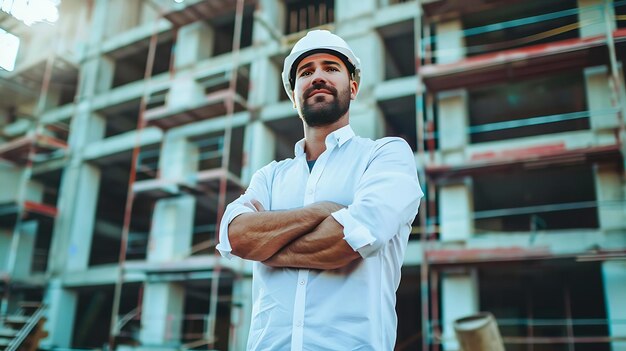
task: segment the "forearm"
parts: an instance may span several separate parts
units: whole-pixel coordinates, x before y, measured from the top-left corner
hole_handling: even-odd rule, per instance
[[[272,267],[283,267],[328,270],[342,268],[360,257],[359,253],[354,251],[344,239],[343,228],[340,224],[336,222],[332,216],[329,216],[318,226],[311,232],[299,237],[280,250],[270,258],[262,263]]]
[[[322,207],[315,204],[298,209],[282,211],[267,211],[241,214],[232,220],[228,228],[228,235],[232,248],[233,254],[246,259],[258,261],[266,260],[295,239],[311,231],[329,215],[329,211]]]

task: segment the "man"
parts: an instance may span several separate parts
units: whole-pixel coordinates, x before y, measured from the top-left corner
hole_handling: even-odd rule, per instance
[[[396,336],[395,294],[400,280],[400,270],[408,238],[421,196],[413,154],[407,143],[399,138],[385,138],[375,141],[355,136],[349,124],[349,105],[356,98],[360,80],[360,62],[343,39],[327,31],[318,30],[310,32],[296,44],[285,62],[282,76],[285,89],[303,121],[305,139],[295,144],[295,158],[271,163],[255,173],[245,194],[227,207],[220,226],[220,242],[217,248],[226,257],[233,255],[254,261],[253,276],[253,309],[247,350],[393,350]]]

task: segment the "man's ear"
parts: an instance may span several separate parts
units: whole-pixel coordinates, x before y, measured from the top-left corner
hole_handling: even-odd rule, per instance
[[[359,87],[357,82],[353,80],[350,80],[350,92],[351,90],[350,99],[354,101],[358,92]]]

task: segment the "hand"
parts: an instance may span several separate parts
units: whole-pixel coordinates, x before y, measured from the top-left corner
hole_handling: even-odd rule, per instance
[[[257,212],[262,212],[266,211],[263,206],[258,200],[254,199],[253,199],[249,202],[243,205]]]
[[[337,203],[329,201],[320,201],[322,202],[317,202],[309,206],[312,206],[319,210],[323,211],[326,215],[327,216],[329,216],[334,212],[346,207]]]

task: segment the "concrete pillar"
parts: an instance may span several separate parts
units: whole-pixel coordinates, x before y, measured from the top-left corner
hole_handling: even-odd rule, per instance
[[[114,60],[104,55],[96,55],[93,57],[87,58],[81,65],[80,69],[78,95],[80,101],[84,98],[89,98],[95,94],[101,93],[109,90],[113,82],[114,68]],[[93,52],[99,52],[105,34],[105,30],[110,29],[106,26],[108,6],[108,0],[96,0],[91,14],[90,26],[88,28],[88,38],[87,49],[95,50]]]
[[[441,296],[443,334],[444,342],[444,347],[446,351],[457,351],[460,349],[459,344],[455,337],[453,323],[456,319],[476,313],[479,309],[479,296],[477,272],[473,270],[469,273],[445,273],[442,279]]]
[[[93,80],[92,84],[96,84],[94,88],[97,94],[106,92],[106,91],[110,90],[113,85],[114,76],[115,72],[115,60],[109,57],[104,56],[92,60],[88,63],[83,66],[82,70],[91,69],[97,70],[97,79]]]
[[[626,320],[626,299],[623,297],[626,296],[626,261],[605,261],[602,265],[605,292],[606,310],[607,318],[609,321],[609,336],[614,337],[624,337],[626,334],[626,325],[621,321]],[[611,351],[626,351],[626,341],[613,341],[611,344]]]
[[[375,100],[368,100],[363,103],[357,103],[353,101],[350,111],[350,124],[357,135],[368,138],[377,139],[385,136],[384,117]]]
[[[147,283],[145,286],[142,305],[142,310],[140,338],[140,342],[142,346],[147,347],[154,346],[159,348],[168,347],[175,348],[180,345],[184,308],[184,303],[185,291],[183,287],[175,283]]]
[[[624,191],[624,186],[619,166],[615,164],[596,164],[594,168],[595,172],[595,178],[596,196],[598,203],[598,215],[601,229],[606,232],[622,232],[626,226],[626,209],[624,203],[625,196]]]
[[[359,90],[356,100],[361,102],[369,100],[374,100],[374,91],[378,84],[384,80],[385,64],[385,53],[386,49],[383,41],[379,34],[374,30],[369,30],[362,32],[352,33],[351,30],[357,30],[346,26],[342,26],[338,34],[346,40],[356,54],[361,60],[361,65],[362,79],[360,83]]]
[[[350,122],[356,134],[365,137],[376,139],[384,136],[384,118],[376,103],[374,96],[375,87],[384,80],[384,76],[385,58],[384,57],[385,49],[383,41],[378,33],[374,30],[369,30],[357,32],[359,26],[353,26],[342,24],[337,33],[347,41],[354,51],[357,56],[361,58],[361,65],[362,78],[356,100],[351,101],[350,116]],[[358,12],[365,11],[374,11],[375,5],[369,1],[364,4],[363,9],[359,9]],[[343,4],[338,7],[353,6],[348,3]],[[349,12],[345,7],[342,11]],[[349,16],[347,12],[345,16]]]
[[[438,117],[439,144],[442,154],[444,163],[463,162],[465,157],[464,150],[469,141],[468,129],[469,125],[467,102],[468,98],[466,90],[454,90],[439,93],[437,97],[439,110]]]
[[[187,67],[212,56],[215,38],[215,33],[214,29],[204,22],[199,21],[182,27],[178,30],[176,44],[174,49],[175,65],[176,69],[181,69]]]
[[[62,179],[61,192],[62,196],[59,200],[58,211],[62,214],[55,222],[55,228],[50,252],[58,253],[50,256],[48,261],[49,271],[53,274],[61,274],[67,271],[79,271],[87,269],[91,247],[101,173],[98,167],[85,163],[84,164],[67,168]]]
[[[187,138],[181,137],[173,137],[166,133],[159,161],[160,177],[167,181],[179,181],[198,171],[198,148],[190,142]]]
[[[38,225],[38,221],[27,221],[22,223],[19,229],[20,233],[17,249],[17,259],[16,259],[12,274],[14,279],[25,279],[30,276],[34,253]]]
[[[609,17],[608,19],[612,30],[615,30],[615,15],[612,0],[579,0],[577,1],[579,9],[578,18],[581,26],[579,31],[581,37],[588,37],[606,34],[605,10],[605,1],[609,6]]]
[[[233,307],[231,310],[231,322],[234,327],[234,332],[230,340],[229,350],[236,351],[245,351],[251,322],[252,308],[252,281],[251,277],[245,277],[240,279],[236,279],[233,283]]]
[[[610,86],[607,66],[597,66],[584,69],[587,102],[589,111],[591,111],[590,121],[591,127],[599,138],[607,139],[608,143],[614,140],[614,128],[618,128],[618,118],[617,113],[610,113],[607,111],[613,109],[611,98],[612,92]]]
[[[436,63],[441,64],[456,62],[464,58],[466,53],[465,40],[463,33],[463,25],[461,19],[455,19],[444,22],[436,23],[436,43],[437,47],[436,56]]]
[[[13,232],[10,228],[6,229],[0,228],[0,272],[6,272],[8,268],[8,262],[9,252],[11,245],[11,240]]]
[[[32,201],[33,202],[40,203],[43,201],[44,187],[42,183],[41,183],[31,179],[27,181],[24,196],[24,200]],[[16,199],[19,201],[22,199]]]
[[[441,186],[439,196],[439,207],[441,223],[441,241],[464,241],[470,238],[473,234],[473,196],[470,178],[466,178],[464,182],[460,183],[445,184]]]
[[[105,32],[108,28],[106,23],[108,15],[108,8],[109,0],[94,0],[92,11],[87,11],[91,17],[90,17],[88,22],[89,28],[85,34],[88,35],[88,39],[89,43],[95,46],[100,46],[103,38],[105,37]]]
[[[141,10],[141,0],[109,0],[106,13],[107,13],[106,22],[106,37],[109,38],[117,34],[122,33],[136,26],[139,22]]]
[[[43,101],[41,107],[42,105],[42,111],[44,111],[52,109],[58,106],[59,106],[61,98],[61,91],[59,88],[52,86],[47,92],[45,95],[41,95],[40,97]]]
[[[53,347],[66,348],[71,347],[74,324],[76,313],[78,298],[77,292],[62,287],[60,279],[52,279],[49,283],[44,299],[44,303],[49,307],[45,310],[47,319],[45,328],[48,333],[48,337],[41,342],[41,346],[47,350]]]
[[[96,113],[93,113],[89,122],[89,126],[86,135],[89,140],[94,141],[100,140],[104,138],[106,131],[106,117]]]
[[[257,120],[247,124],[244,136],[244,145],[247,162],[245,162],[242,172],[242,181],[247,185],[255,172],[273,160],[276,141],[276,137],[271,129],[265,125],[262,121]]]
[[[143,347],[159,346],[159,348],[168,347],[174,348],[179,345],[182,331],[184,301],[185,295],[183,287],[175,283],[148,282],[145,286],[143,304],[140,340]],[[181,196],[181,197],[159,200],[155,207],[150,236],[150,240],[147,261],[157,263],[178,260],[188,255],[191,247],[193,232],[193,221],[195,213],[195,198],[191,196]]]
[[[171,83],[166,103],[169,109],[187,108],[189,106],[195,104],[205,96],[204,88],[199,84],[190,76],[180,74]]]
[[[281,72],[275,64],[273,64],[269,58],[260,58],[252,62],[251,67],[251,77],[249,94],[248,99],[248,104],[252,109],[275,103],[279,101],[280,95],[284,91],[281,78]]]
[[[160,18],[158,9],[154,5],[151,1],[141,1],[141,7],[139,17],[139,22],[141,25],[146,24],[153,24],[156,20]]]
[[[24,169],[15,167],[10,168],[6,168],[0,168],[0,179],[2,179],[2,191],[0,191],[0,203],[14,202],[17,200],[18,192],[22,180]]]
[[[150,240],[147,258],[148,262],[165,262],[186,257],[190,252],[193,233],[193,226],[195,211],[195,198],[192,196],[181,196],[174,198],[162,199],[158,201],[155,207],[152,226],[151,227]]]
[[[77,270],[86,269],[88,265],[94,226],[101,175],[100,169],[87,163],[80,166],[79,173],[79,178],[76,184],[77,190],[74,207],[77,211],[73,219],[69,234],[71,236],[69,241],[67,262],[65,270]]]
[[[369,13],[373,13],[376,9],[377,4],[377,0],[363,0],[359,2],[357,7],[352,3],[348,1],[339,1],[335,2],[335,23],[341,23],[347,21],[351,19],[357,18]]]
[[[284,30],[286,21],[286,8],[284,2],[272,0],[260,0],[256,10],[259,11],[255,15],[258,19],[253,22],[253,42],[266,42],[276,40],[276,36],[284,34]]]

